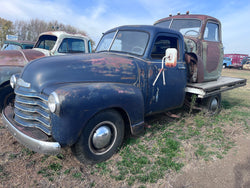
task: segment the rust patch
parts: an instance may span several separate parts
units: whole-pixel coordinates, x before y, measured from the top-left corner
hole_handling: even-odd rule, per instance
[[[206,68],[207,72],[209,72],[209,73],[213,71],[217,70],[220,60],[220,49],[219,49],[217,44],[212,42],[211,43],[210,42],[208,46],[207,44],[207,55],[206,53],[207,57]]]
[[[0,54],[0,65],[4,65],[11,66],[15,65],[16,66],[24,66],[26,64],[26,60],[23,55],[20,51],[8,50],[10,51],[6,50],[8,51],[1,51]]]
[[[17,50],[13,50],[1,51],[0,54],[0,65],[13,66],[25,66],[29,61],[42,57],[46,56],[41,52],[35,50],[29,49],[31,50],[23,50],[19,51]]]
[[[35,59],[40,58],[45,56],[45,54],[39,51],[30,49],[31,50],[23,50],[23,52],[25,55],[28,61],[34,60]]]
[[[133,72],[135,68],[135,66],[132,60],[128,60],[124,58],[114,57],[104,57],[102,58],[92,59],[91,62],[92,66],[91,70],[94,72],[102,73],[106,75],[112,76],[116,76],[116,74],[120,74],[121,73],[126,75],[126,76],[135,74]],[[135,79],[132,75],[132,78],[130,79]]]
[[[155,24],[166,21],[166,20],[177,19],[195,19],[206,20],[210,19],[208,20],[213,20],[217,22],[219,22],[219,20],[213,17],[205,15],[198,15],[194,14],[186,15],[188,14],[185,14],[181,15],[177,15],[169,17],[164,18],[159,20],[154,23]]]

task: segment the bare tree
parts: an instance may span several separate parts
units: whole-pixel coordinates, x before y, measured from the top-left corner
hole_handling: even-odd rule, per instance
[[[6,35],[17,35],[19,40],[36,41],[38,37],[42,32],[51,31],[65,31],[69,33],[75,34],[78,33],[87,36],[86,32],[70,25],[65,25],[55,20],[55,21],[46,22],[42,20],[36,19],[32,19],[29,21],[16,20],[14,24],[10,21],[0,18],[0,45],[2,46],[3,42],[6,40]],[[91,40],[92,44],[94,44],[93,40]]]
[[[25,40],[36,41],[37,38],[40,33],[48,31],[65,31],[69,33],[80,33],[86,36],[87,36],[85,31],[80,30],[74,27],[69,25],[65,25],[56,21],[51,21],[48,23],[38,19],[33,19],[27,22],[21,21],[16,21],[15,24],[15,31],[19,37],[20,40]]]

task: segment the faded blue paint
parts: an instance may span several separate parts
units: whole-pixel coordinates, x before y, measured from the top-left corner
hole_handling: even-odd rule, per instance
[[[50,114],[51,130],[53,138],[63,146],[74,144],[89,119],[102,110],[113,108],[120,109],[127,115],[132,131],[139,130],[142,128],[145,116],[155,113],[157,113],[182,106],[185,96],[185,88],[187,80],[187,74],[186,65],[184,62],[184,43],[183,36],[178,32],[164,28],[153,26],[123,26],[107,31],[110,32],[117,30],[133,30],[146,32],[150,35],[144,54],[141,56],[115,52],[101,52],[93,54],[48,57],[35,60],[28,64],[24,69],[20,77],[26,82],[31,83],[31,88],[25,88],[17,87],[15,91],[31,91],[48,97],[53,90],[59,96],[60,110],[59,114]],[[153,87],[153,83],[162,66],[161,59],[155,61],[151,57],[151,52],[156,38],[161,35],[177,38],[179,50],[177,66],[164,69],[166,85],[163,85],[162,74]]]

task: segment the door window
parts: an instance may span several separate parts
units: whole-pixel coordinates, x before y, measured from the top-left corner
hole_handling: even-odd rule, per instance
[[[166,49],[171,48],[176,48],[178,53],[178,39],[174,37],[164,36],[158,36],[157,39],[156,39],[152,49],[151,56],[152,59],[162,59],[165,55],[165,53]]]
[[[219,41],[219,25],[215,23],[211,22],[208,22],[205,29],[204,36],[204,40],[213,41]]]

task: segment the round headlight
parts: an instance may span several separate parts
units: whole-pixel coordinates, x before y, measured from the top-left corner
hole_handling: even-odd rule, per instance
[[[17,81],[16,75],[12,75],[10,79],[10,84],[13,89],[15,88]]]
[[[59,111],[59,99],[57,94],[55,93],[57,92],[52,92],[49,97],[48,100],[48,104],[49,110],[53,113],[55,113]]]

